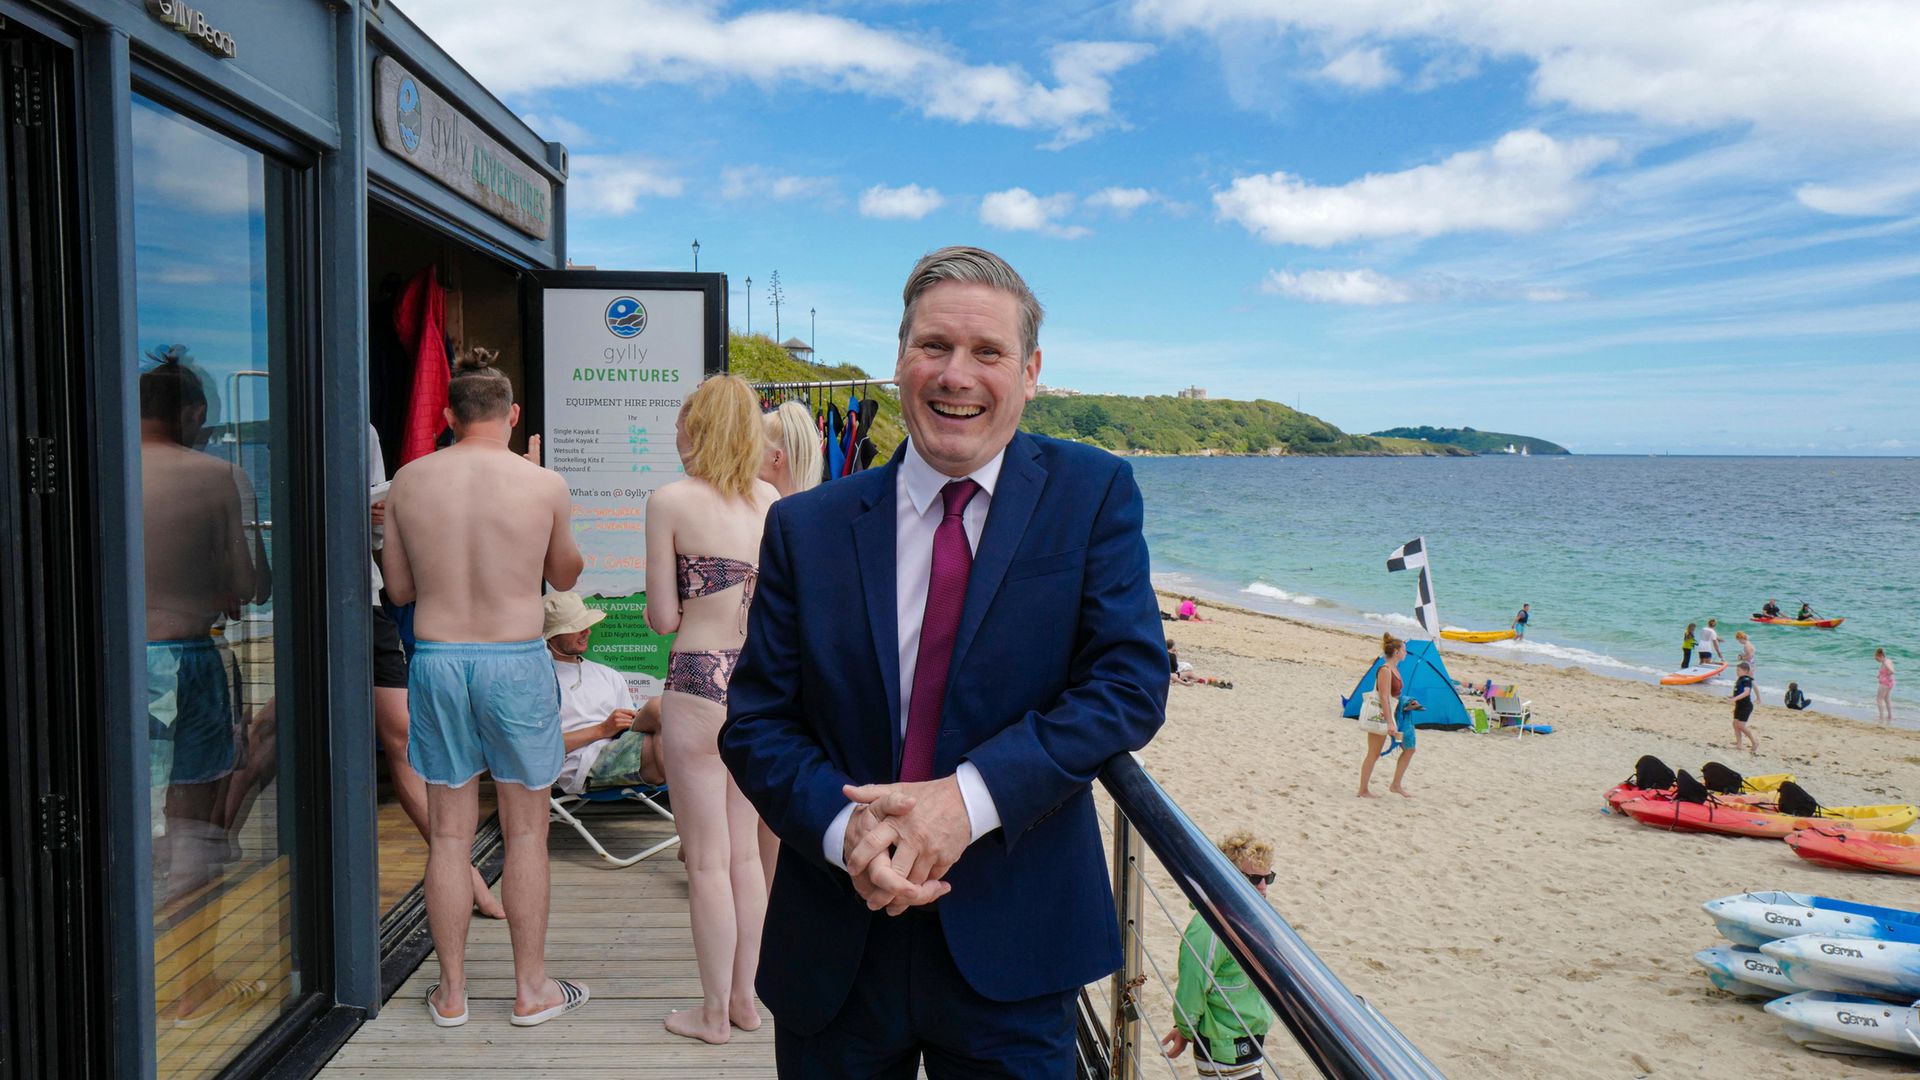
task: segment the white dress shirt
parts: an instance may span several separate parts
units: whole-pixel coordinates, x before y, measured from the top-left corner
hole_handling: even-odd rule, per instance
[[[896,615],[898,642],[900,730],[904,739],[931,574],[934,536],[945,512],[940,490],[953,479],[928,464],[909,440],[896,475]],[[961,761],[955,774],[969,819],[971,842],[1001,826],[1000,817],[985,782],[972,762]],[[1004,457],[1004,449],[968,476],[980,486],[963,513],[962,523],[970,549],[977,552]],[[824,853],[829,862],[844,869],[845,831],[856,804],[850,803],[831,822],[824,835]]]

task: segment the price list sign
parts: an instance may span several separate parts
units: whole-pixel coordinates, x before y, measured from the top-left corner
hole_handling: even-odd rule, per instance
[[[675,444],[675,422],[679,408],[709,369],[709,296],[701,289],[585,288],[546,288],[542,300],[543,384],[542,436],[545,464],[567,478],[572,498],[572,526],[587,565],[576,590],[587,596],[627,597],[645,590],[645,513],[651,492],[685,474]]]

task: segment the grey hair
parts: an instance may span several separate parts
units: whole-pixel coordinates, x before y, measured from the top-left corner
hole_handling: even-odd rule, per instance
[[[904,354],[919,297],[936,284],[949,281],[986,285],[1012,295],[1019,305],[1019,327],[1021,358],[1023,363],[1033,355],[1044,314],[1042,306],[1024,280],[1004,259],[983,249],[967,246],[949,246],[927,254],[916,263],[907,280],[903,292],[904,311],[899,330],[900,352]]]

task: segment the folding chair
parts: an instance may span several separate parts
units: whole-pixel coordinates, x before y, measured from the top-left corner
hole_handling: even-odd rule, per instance
[[[664,785],[635,785],[589,790],[578,793],[568,793],[555,789],[550,794],[550,820],[570,825],[599,856],[617,868],[630,866],[680,842],[677,833],[625,859],[612,855],[569,808],[574,805],[603,804],[630,801],[637,802],[668,822],[674,822],[674,815],[656,800],[668,791]]]
[[[1527,724],[1530,719],[1531,701],[1521,701],[1510,694],[1503,696],[1497,696],[1491,700],[1492,718],[1497,725],[1504,726],[1510,722],[1518,725],[1518,737],[1523,737],[1527,732]]]

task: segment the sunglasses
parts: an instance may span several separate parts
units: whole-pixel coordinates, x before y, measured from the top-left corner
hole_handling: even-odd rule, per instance
[[[1263,874],[1244,874],[1251,884],[1257,885],[1266,884],[1271,885],[1276,880],[1277,874],[1274,870]]]

